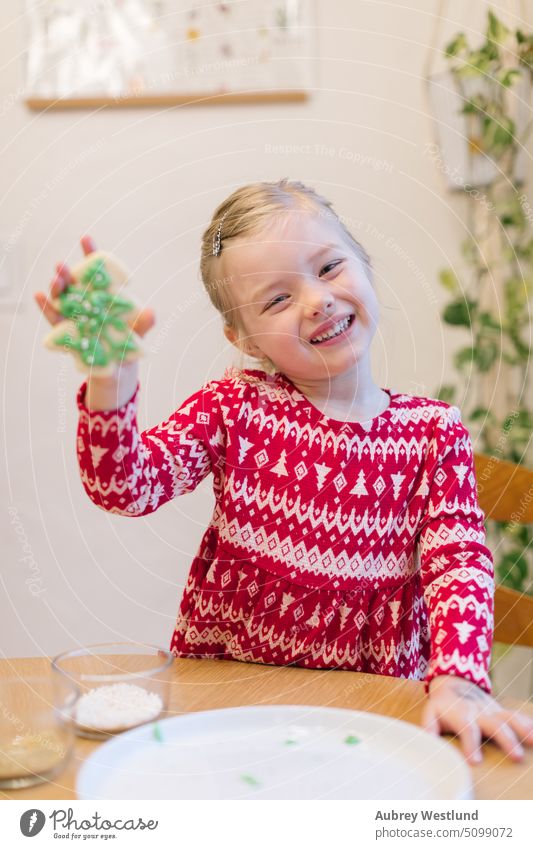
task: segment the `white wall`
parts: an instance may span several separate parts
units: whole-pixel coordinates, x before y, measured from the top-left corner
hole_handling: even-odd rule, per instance
[[[437,2],[426,0],[403,2],[317,2],[317,89],[307,104],[31,113],[23,103],[24,27],[21,1],[0,5],[0,116],[1,120],[0,241],[16,231],[18,240],[5,265],[14,284],[12,296],[0,304],[5,452],[2,473],[2,614],[0,620],[0,650],[8,656],[51,654],[82,644],[117,639],[139,639],[168,646],[184,581],[214,504],[208,478],[196,491],[139,522],[106,514],[92,505],[81,488],[74,450],[76,421],[75,393],[81,379],[68,360],[44,350],[41,341],[47,329],[32,301],[32,292],[47,285],[57,261],[75,262],[80,256],[78,237],[89,232],[101,247],[120,255],[133,272],[132,291],[154,307],[160,322],[147,341],[154,350],[143,362],[139,421],[144,428],[163,418],[206,380],[220,375],[234,357],[222,334],[219,318],[203,294],[198,274],[200,236],[217,204],[241,183],[287,176],[308,182],[331,199],[373,256],[382,311],[381,329],[375,340],[375,376],[381,386],[431,396],[443,379],[453,376],[452,354],[460,339],[445,329],[438,316],[446,298],[436,282],[439,268],[457,259],[462,232],[462,199],[448,195],[442,177],[423,151],[433,135],[421,75],[431,41]],[[447,31],[475,25],[457,2]],[[308,145],[311,153],[270,153],[268,145]]]

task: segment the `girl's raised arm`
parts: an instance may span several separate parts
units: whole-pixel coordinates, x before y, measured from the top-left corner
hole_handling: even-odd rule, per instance
[[[91,500],[102,509],[125,516],[140,516],[153,512],[174,497],[191,491],[212,471],[215,475],[215,488],[219,486],[224,467],[224,453],[226,440],[220,392],[217,388],[217,381],[213,381],[189,397],[167,420],[141,433],[137,427],[136,413],[137,389],[129,401],[117,409],[101,411],[89,410],[85,402],[85,385],[81,387],[77,397],[80,412],[77,447],[82,483]]]

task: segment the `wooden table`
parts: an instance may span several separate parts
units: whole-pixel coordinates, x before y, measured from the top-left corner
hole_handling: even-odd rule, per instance
[[[239,662],[177,659],[173,663],[171,695],[168,715],[177,715],[195,711],[245,705],[274,704],[309,704],[374,712],[420,725],[425,696],[421,682],[346,671],[324,670],[309,670],[293,667],[273,667]],[[527,749],[522,763],[511,762],[494,744],[488,742],[483,745],[483,762],[478,766],[471,767],[476,799],[533,799],[533,749]],[[0,791],[0,799],[75,799],[76,775],[81,763],[102,743],[76,738],[74,755],[66,769],[56,780],[21,790]],[[37,675],[47,671],[50,662],[46,657],[0,660],[0,676]],[[501,703],[510,708],[519,708],[533,716],[533,705],[503,698]],[[447,735],[452,744],[459,746],[458,741]]]

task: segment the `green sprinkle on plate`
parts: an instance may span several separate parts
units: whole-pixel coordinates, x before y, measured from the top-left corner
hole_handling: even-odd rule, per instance
[[[359,743],[360,739],[354,735],[349,735],[344,739],[344,743],[348,745],[354,745]]]
[[[289,738],[284,741],[284,745],[294,745],[298,742],[296,740],[292,739]]]
[[[154,739],[158,741],[159,743],[163,743],[164,741],[162,732],[160,727],[158,723],[153,724],[153,735]]]
[[[253,776],[248,774],[244,774],[240,776],[241,780],[242,781],[250,786],[251,786],[255,787],[260,786],[260,782]]]

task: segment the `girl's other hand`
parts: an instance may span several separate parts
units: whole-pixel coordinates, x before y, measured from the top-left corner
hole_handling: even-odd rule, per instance
[[[65,264],[59,262],[56,266],[56,272],[50,284],[49,293],[39,291],[35,293],[34,298],[39,307],[52,326],[63,320],[64,316],[57,310],[52,301],[57,298],[66,287],[74,283],[70,270]],[[142,337],[153,325],[155,321],[153,310],[146,308],[136,307],[135,311],[128,318],[129,325]],[[84,254],[88,255],[97,249],[91,236],[83,236],[80,241]],[[131,299],[128,293],[128,298]]]
[[[483,737],[491,739],[514,761],[522,761],[524,753],[522,743],[527,746],[533,746],[533,717],[526,714],[504,708],[490,695],[473,683],[465,679],[450,675],[437,676],[430,682],[428,699],[423,712],[422,723],[425,730],[438,735],[444,732],[451,732],[459,736],[464,753],[470,763],[477,764],[482,760],[481,745]]]

